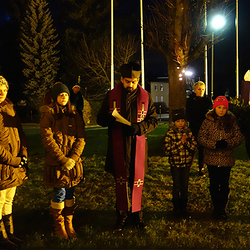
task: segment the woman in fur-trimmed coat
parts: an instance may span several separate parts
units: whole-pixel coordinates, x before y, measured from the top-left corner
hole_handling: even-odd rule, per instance
[[[72,223],[74,208],[74,188],[84,177],[81,157],[85,144],[85,130],[83,122],[75,107],[70,105],[69,96],[70,93],[66,85],[58,83],[52,87],[52,103],[44,106],[40,108],[41,116],[40,126],[42,142],[46,152],[44,179],[45,186],[54,188],[54,197],[51,201],[51,212],[54,218],[55,229],[58,237],[67,239],[76,237],[76,233],[73,227]]]
[[[198,134],[198,143],[204,147],[204,162],[208,167],[210,182],[210,192],[214,208],[214,212],[213,215],[217,218],[222,219],[226,219],[227,217],[225,210],[226,205],[228,201],[229,189],[229,180],[231,168],[235,163],[233,155],[233,149],[241,144],[242,136],[234,116],[228,109],[228,102],[227,98],[223,96],[220,96],[215,99],[213,106],[213,110],[208,112]]]
[[[15,195],[17,186],[22,185],[27,178],[26,170],[27,166],[27,143],[25,135],[23,131],[19,117],[18,117],[11,101],[7,97],[9,86],[7,80],[2,76],[0,76],[0,249],[16,249],[22,241],[15,237],[12,212],[13,202]]]

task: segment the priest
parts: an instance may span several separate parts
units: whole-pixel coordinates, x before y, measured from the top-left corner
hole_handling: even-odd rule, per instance
[[[122,65],[120,69],[121,77],[120,81],[112,90],[107,93],[97,117],[97,123],[104,127],[108,126],[108,147],[105,170],[114,175],[116,186],[116,201],[117,221],[115,227],[116,231],[122,231],[127,224],[128,218],[130,215],[135,226],[140,229],[145,229],[146,225],[143,220],[142,213],[142,206],[141,202],[145,171],[147,170],[147,134],[158,126],[158,118],[154,104],[150,93],[143,89],[139,83],[141,72],[140,64],[133,62]]]

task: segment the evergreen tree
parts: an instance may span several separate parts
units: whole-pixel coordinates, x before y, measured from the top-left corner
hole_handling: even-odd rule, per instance
[[[31,0],[28,6],[25,17],[21,25],[21,31],[22,31],[20,44],[21,52],[21,57],[24,65],[23,73],[26,79],[25,89],[24,93],[27,95],[30,102],[30,105],[36,108],[43,104],[45,92],[53,86],[59,65],[59,57],[57,56],[59,52],[56,47],[59,42],[55,33],[55,29],[53,27],[53,21],[49,9],[48,9],[46,0]]]

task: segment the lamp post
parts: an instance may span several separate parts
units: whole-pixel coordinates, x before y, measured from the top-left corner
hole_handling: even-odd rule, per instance
[[[236,0],[236,18],[235,22],[236,28],[236,97],[239,97],[239,19],[238,15],[239,13],[239,9],[238,0]]]
[[[214,30],[212,33],[212,40],[211,57],[211,98],[213,97],[213,93],[214,79]],[[216,15],[212,20],[212,27],[216,30],[220,29],[221,28],[225,25],[225,18],[221,15]]]

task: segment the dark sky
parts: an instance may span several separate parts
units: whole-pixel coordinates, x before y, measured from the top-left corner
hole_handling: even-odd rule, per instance
[[[231,96],[235,95],[236,75],[235,71],[236,67],[235,63],[236,59],[236,47],[235,42],[236,40],[234,18],[235,18],[235,1],[232,0],[231,13],[228,14],[227,19],[227,26],[222,33],[223,40],[215,45],[214,58],[214,89],[215,95],[224,94],[228,88]],[[245,73],[250,67],[250,53],[249,44],[250,34],[249,30],[250,24],[249,12],[250,8],[250,0],[239,0],[239,52],[240,74],[240,82],[242,81]],[[115,16],[124,17],[124,21],[126,22],[128,17],[133,23],[133,31],[139,33],[139,25],[138,21],[140,0],[120,0],[119,10],[116,11]],[[152,76],[165,76],[167,73],[167,65],[163,55],[155,53],[149,53],[146,49],[145,58],[145,63],[147,75]],[[202,58],[191,64],[197,78],[198,76],[202,80],[204,80],[204,59]],[[1,5],[0,7],[0,29],[3,29],[2,25],[6,19],[6,15],[1,10]],[[152,0],[144,0],[144,10],[146,10],[147,3],[152,2]],[[210,52],[209,51],[208,63],[211,64]],[[0,1],[0,5],[4,2]],[[58,8],[56,13],[54,14],[58,14]],[[54,19],[53,12],[52,12],[52,16]],[[54,1],[52,0],[48,2]]]
[[[224,94],[228,89],[231,96],[235,96],[236,92],[236,31],[235,26],[236,0],[231,0],[228,5],[228,7],[225,11],[226,19],[226,27],[221,31],[215,32],[215,35],[221,33],[221,41],[215,44],[214,49],[214,95],[219,95]],[[246,71],[250,68],[250,45],[249,47],[250,34],[249,30],[250,26],[250,20],[249,16],[250,6],[250,0],[239,0],[239,70],[240,78],[239,76],[240,85]],[[146,49],[145,58],[145,70],[149,76],[163,76],[167,75],[167,65],[163,55],[155,53],[149,53]],[[133,15],[134,19],[134,30],[139,30],[137,15],[139,15],[139,11],[140,1],[131,0],[121,1],[120,10],[116,15],[123,15],[125,18]],[[197,79],[204,81],[205,80],[204,71],[204,58],[201,57],[191,64],[190,67],[195,73]],[[209,70],[208,75],[210,84],[211,74],[211,49],[208,53],[208,64]],[[144,10],[146,10],[147,4],[153,1],[149,0],[144,0]]]

